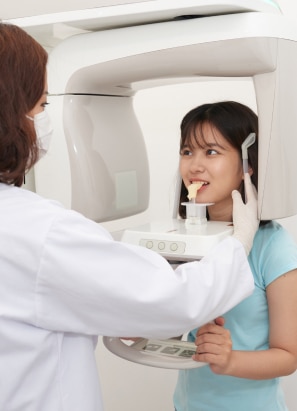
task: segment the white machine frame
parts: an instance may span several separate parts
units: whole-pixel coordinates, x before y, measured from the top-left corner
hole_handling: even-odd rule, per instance
[[[294,76],[297,71],[297,30],[295,24],[280,14],[276,13],[248,12],[235,14],[206,17],[101,31],[70,37],[59,44],[50,54],[49,75],[50,92],[56,96],[54,119],[56,133],[59,139],[59,146],[53,145],[52,154],[36,169],[36,183],[37,191],[46,196],[56,197],[66,205],[84,212],[84,205],[72,206],[78,198],[71,200],[71,192],[75,184],[77,193],[81,192],[78,181],[72,181],[70,167],[67,163],[69,156],[65,141],[60,137],[64,135],[65,123],[65,100],[70,98],[75,99],[82,95],[86,96],[95,95],[107,111],[112,112],[116,104],[118,112],[126,109],[134,95],[139,89],[158,84],[180,81],[185,78],[195,78],[199,80],[206,78],[252,78],[254,83],[259,117],[259,218],[264,219],[273,219],[291,216],[297,213],[297,192],[295,188],[295,177],[297,173],[297,163],[296,158],[297,140],[295,136],[297,125],[297,83]],[[55,182],[61,181],[61,187],[48,187],[44,182],[44,178],[50,172]],[[117,133],[119,129],[112,121],[104,127],[112,127],[112,133]],[[92,201],[93,190],[81,197]],[[134,114],[130,111],[131,124],[135,125]],[[129,129],[128,118],[126,117],[125,129]],[[83,165],[77,163],[76,167],[82,169]]]

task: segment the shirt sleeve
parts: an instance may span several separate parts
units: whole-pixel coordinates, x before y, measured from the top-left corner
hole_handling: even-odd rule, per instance
[[[252,293],[254,282],[244,250],[240,242],[232,237],[225,239],[200,261],[183,264],[174,271],[165,259],[156,253],[145,248],[114,241],[109,234],[99,225],[74,212],[67,210],[55,219],[46,237],[37,279],[35,300],[36,312],[36,325],[53,331],[72,332],[84,334],[115,336],[136,336],[166,338],[183,333],[203,324],[224,313]]]
[[[258,284],[264,289],[273,281],[282,275],[292,270],[297,268],[297,246],[290,234],[279,224],[275,222],[272,222],[262,227],[256,235],[253,248],[256,251],[251,253],[251,263],[256,274],[256,283]]]

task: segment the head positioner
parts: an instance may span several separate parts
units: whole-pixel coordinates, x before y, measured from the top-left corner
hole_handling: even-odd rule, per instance
[[[247,138],[246,138],[242,144],[241,149],[242,147],[242,151],[243,169],[244,173],[247,173],[248,171],[248,148],[255,142],[256,138],[256,137],[255,133],[250,133]]]

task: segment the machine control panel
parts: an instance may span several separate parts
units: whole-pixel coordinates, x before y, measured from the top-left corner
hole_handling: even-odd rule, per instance
[[[139,244],[140,245],[157,252],[162,253],[162,252],[167,253],[171,253],[169,254],[175,253],[179,255],[184,254],[185,252],[186,247],[186,243],[182,241],[161,240],[157,239],[140,239]]]
[[[178,261],[182,262],[196,260],[205,256],[210,249],[219,242],[226,237],[232,235],[233,231],[233,225],[229,222],[218,222],[210,221],[200,226],[186,227],[185,220],[173,219],[171,220],[154,222],[138,227],[125,230],[122,236],[121,241],[145,247],[158,253],[164,257],[169,261]]]

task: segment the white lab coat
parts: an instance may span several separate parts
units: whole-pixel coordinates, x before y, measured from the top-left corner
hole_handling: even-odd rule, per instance
[[[253,289],[253,280],[242,245],[235,238],[229,238],[216,247],[213,253],[201,261],[182,265],[174,272],[165,259],[147,249],[117,242],[99,225],[72,211],[66,210],[55,202],[44,199],[29,191],[0,184],[0,233],[1,237],[0,258],[0,411],[102,411],[102,405],[94,353],[98,335],[119,336],[137,336],[165,338],[185,332],[208,321],[225,312],[251,293]]]

